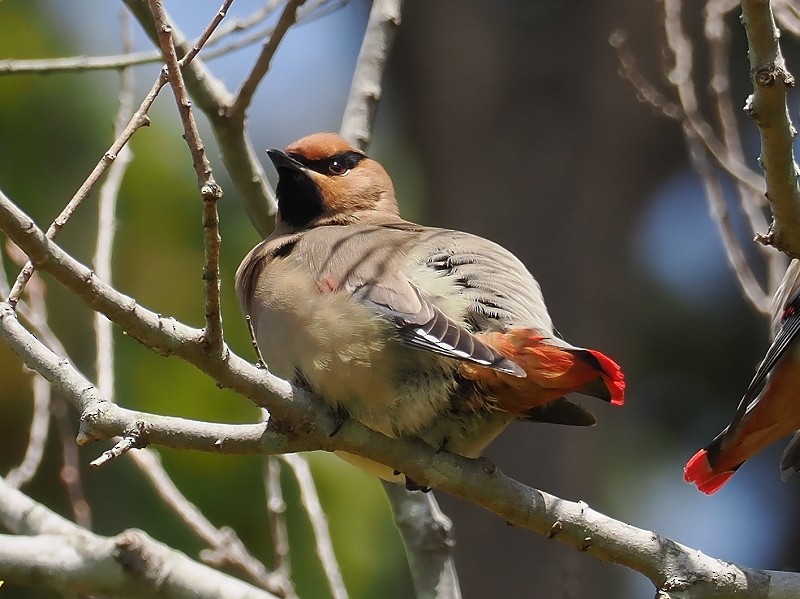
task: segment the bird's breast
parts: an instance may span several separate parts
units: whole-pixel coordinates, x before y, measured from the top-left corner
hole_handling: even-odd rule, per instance
[[[389,436],[414,435],[448,409],[451,395],[458,385],[454,377],[455,365],[436,356],[401,346],[392,324],[330,281],[316,280],[308,269],[298,268],[289,261],[275,260],[261,271],[249,306],[260,351],[270,370],[278,376],[303,383],[332,406],[344,408],[350,415],[369,427]]]

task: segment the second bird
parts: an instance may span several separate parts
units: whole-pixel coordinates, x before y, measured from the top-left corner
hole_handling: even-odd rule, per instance
[[[292,143],[285,152],[273,149],[267,152],[279,174],[276,230],[246,256],[236,273],[236,290],[244,311],[250,317],[260,351],[270,371],[316,393],[333,408],[390,437],[419,436],[428,443],[468,457],[477,457],[512,419],[521,419],[572,425],[590,425],[596,422],[590,413],[563,397],[576,391],[619,405],[624,401],[625,379],[616,363],[598,351],[575,347],[556,336],[537,282],[518,259],[498,244],[468,233],[413,224],[400,218],[392,182],[382,166],[334,134],[314,134]],[[400,480],[391,469],[351,455],[342,456],[387,480]]]

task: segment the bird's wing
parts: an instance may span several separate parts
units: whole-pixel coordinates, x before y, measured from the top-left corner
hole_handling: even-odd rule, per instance
[[[766,353],[738,406],[735,414],[728,428],[728,432],[734,431],[739,425],[747,413],[755,407],[759,395],[764,387],[768,377],[778,361],[785,353],[790,344],[795,340],[800,330],[800,294],[796,294],[792,300],[783,310],[779,328],[773,341]]]
[[[394,325],[401,340],[407,346],[483,366],[519,377],[526,376],[521,368],[484,343],[453,317],[444,313],[435,303],[435,299],[426,294],[409,275],[418,259],[418,249],[430,230],[400,221],[391,225],[336,226],[322,227],[307,232],[299,248],[303,255],[300,260],[311,265],[315,276],[333,290],[345,291]]]
[[[422,254],[425,267],[454,282],[463,296],[469,300],[466,318],[474,331],[503,331],[515,328],[534,328],[547,338],[553,336],[553,326],[547,311],[539,285],[524,265],[511,253],[495,243],[477,236],[457,231],[440,230],[430,232],[417,251]]]
[[[420,290],[398,271],[386,273],[377,280],[363,280],[356,283],[350,282],[348,286],[353,296],[393,322],[401,339],[407,346],[487,367],[516,376],[524,377],[525,373],[521,368],[482,342],[465,328],[446,315],[430,301],[421,294]]]

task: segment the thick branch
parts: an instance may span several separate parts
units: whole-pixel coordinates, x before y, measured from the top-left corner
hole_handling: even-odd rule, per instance
[[[792,257],[800,257],[800,186],[798,182],[798,168],[794,159],[792,144],[796,132],[790,118],[787,103],[787,92],[795,83],[794,77],[789,73],[779,46],[779,32],[776,25],[769,0],[742,0],[742,20],[747,33],[750,63],[750,73],[754,91],[746,103],[745,109],[759,127],[762,143],[761,163],[765,173],[766,191],[774,218],[770,233],[761,240],[773,245]]]
[[[128,530],[113,538],[99,536],[66,520],[8,485],[0,477],[0,523],[18,535],[0,535],[0,580],[7,580],[22,584],[45,585],[57,591],[70,594],[99,593],[122,597],[170,599],[230,598],[241,599],[275,599],[274,595],[194,561],[183,554],[157,542],[141,531]]]

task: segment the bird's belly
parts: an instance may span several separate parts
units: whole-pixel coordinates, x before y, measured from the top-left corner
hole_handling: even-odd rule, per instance
[[[281,377],[305,383],[331,406],[344,409],[348,414],[374,430],[393,437],[416,434],[449,408],[450,397],[457,384],[453,376],[455,362],[402,346],[396,337],[394,326],[346,293],[308,289],[302,291],[299,285],[282,280],[280,286],[261,286],[269,290],[256,299],[261,303],[255,328],[260,350],[270,371]]]

